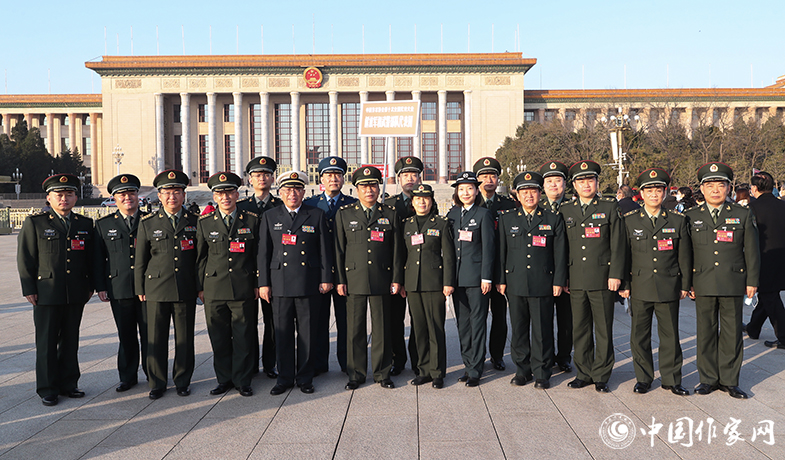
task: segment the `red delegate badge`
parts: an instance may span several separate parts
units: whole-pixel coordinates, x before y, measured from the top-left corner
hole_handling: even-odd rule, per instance
[[[229,247],[230,252],[239,253],[244,253],[245,251],[245,242],[238,242],[234,241],[236,242],[230,242],[230,249]]]
[[[296,244],[297,236],[293,234],[283,234],[282,237],[282,244],[287,245],[294,245]]]
[[[547,236],[540,236],[534,235],[533,238],[533,246],[538,247],[546,247]]]
[[[71,250],[84,250],[85,248],[85,241],[80,239],[72,239],[71,242]]]
[[[662,239],[657,241],[658,251],[664,251],[673,250],[673,240],[669,238],[670,239]]]
[[[601,236],[600,231],[600,227],[586,227],[585,230],[585,237],[588,238],[598,238]]]
[[[194,249],[194,246],[193,239],[183,239],[181,242],[181,249],[185,251],[186,250],[190,250]]]
[[[471,242],[472,240],[472,232],[467,230],[459,230],[459,241],[467,242]]]
[[[384,232],[382,231],[378,231],[375,230],[371,231],[371,241],[383,242],[384,240]]]
[[[718,230],[717,233],[717,241],[724,242],[733,242],[733,231],[728,231]]]

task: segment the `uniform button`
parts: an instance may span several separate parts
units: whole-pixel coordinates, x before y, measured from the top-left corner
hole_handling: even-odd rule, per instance
[[[527,236],[531,236],[531,233],[530,233],[528,234],[527,235]]]
[[[134,255],[130,255],[130,258],[134,258]],[[130,248],[133,248],[133,246],[130,246]]]
[[[177,250],[179,248],[176,246],[174,246],[174,250]]]
[[[740,272],[743,273],[744,271],[744,269],[741,269]]]
[[[173,271],[178,272],[179,270],[179,268],[175,268],[175,270]]]
[[[716,240],[715,239],[714,244],[717,244],[718,242],[718,240]]]
[[[301,262],[301,265],[304,266],[306,265],[305,262]]]
[[[371,249],[368,249],[368,253],[371,253]]]
[[[657,269],[654,269],[653,272],[656,273],[657,273]]]
[[[416,263],[418,266],[420,262],[418,261],[416,261]]]
[[[420,250],[418,247],[417,252],[420,252]]]
[[[174,257],[174,260],[177,261],[179,260],[178,257]]]
[[[693,268],[693,272],[696,272],[698,270],[694,269]]]
[[[70,274],[70,270],[66,270],[66,273],[69,274]]]
[[[653,258],[653,261],[656,262],[657,262],[657,258]]]
[[[461,248],[459,248],[461,247],[457,248],[457,251],[460,251]]]
[[[134,268],[133,264],[131,267],[130,265],[130,269],[134,269]]]
[[[714,254],[717,255],[718,255],[718,251],[714,251]]]
[[[531,247],[531,244],[527,244],[527,247]]]
[[[367,241],[370,242],[371,240],[372,239],[368,238]]]
[[[585,224],[582,223],[581,226],[584,227],[585,227]]]
[[[306,244],[305,241],[302,241],[301,244],[304,244],[302,245]]]
[[[372,261],[369,260],[368,263],[369,265],[372,264]]]
[[[228,271],[231,272],[232,272],[232,268],[229,268]]]
[[[305,251],[301,251],[301,255],[305,255]]]
[[[585,238],[585,235],[581,235],[581,238]]]
[[[658,249],[655,247],[651,248],[655,251]]]
[[[40,276],[38,276],[39,281],[41,279],[43,278]]]
[[[150,275],[148,275],[148,278],[150,279],[153,277]]]
[[[718,266],[719,264],[719,262],[715,262],[715,266]]]
[[[583,257],[582,260],[585,261],[586,261],[586,257]]]
[[[230,262],[234,259],[231,258],[229,258],[228,261]]]
[[[581,249],[584,250],[587,248],[584,246],[582,246]]]
[[[527,264],[527,269],[530,269],[532,267],[528,265]]]
[[[66,251],[70,251],[70,248],[67,248]]]
[[[531,258],[531,255],[529,254],[527,254],[527,258]]]
[[[509,273],[509,270],[505,270],[506,273]]]
[[[655,236],[653,236],[653,239],[655,240],[658,238]]]
[[[712,230],[715,232],[713,233],[717,233],[717,229]]]
[[[70,259],[67,259],[66,262],[70,262]]]
[[[289,254],[286,252],[284,252],[283,255],[286,256]]]

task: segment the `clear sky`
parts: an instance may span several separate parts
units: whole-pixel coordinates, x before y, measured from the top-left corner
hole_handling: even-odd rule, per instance
[[[537,63],[527,74],[526,89],[620,89],[627,88],[764,87],[785,73],[785,1],[681,0],[608,2],[562,1],[409,1],[317,1],[309,0],[180,2],[142,0],[123,2],[85,0],[73,2],[43,0],[36,3],[6,0],[2,4],[3,19],[0,28],[1,94],[100,93],[99,76],[84,67],[85,60],[99,60],[103,54],[119,55],[183,55],[183,34],[186,54],[298,54],[393,53],[483,52],[522,51],[525,57],[537,58]]]

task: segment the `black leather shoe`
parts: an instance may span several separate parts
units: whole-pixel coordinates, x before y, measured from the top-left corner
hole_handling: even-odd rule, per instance
[[[504,362],[503,359],[500,359],[496,360],[492,358],[491,357],[491,361],[493,365],[493,368],[497,370],[502,371],[506,370],[506,367]]]
[[[222,383],[224,384],[219,384],[213,389],[209,392],[212,395],[218,395],[223,394],[232,389],[233,385],[230,383]]]
[[[387,378],[388,379],[384,379],[379,382],[381,387],[389,389],[395,388],[394,382],[391,379]]]
[[[116,392],[123,392],[127,391],[137,384],[135,383],[137,382],[130,383],[132,382],[120,382],[116,388]]]
[[[300,389],[302,393],[307,394],[313,394],[315,390],[313,384],[309,383],[308,384],[304,384],[300,386]]]
[[[480,382],[480,378],[475,378],[469,377],[466,381],[465,386],[470,387],[475,387],[479,386]]]
[[[410,382],[412,386],[413,385],[418,386],[427,383],[431,382],[433,379],[429,376],[419,376],[415,378]]]
[[[351,380],[345,385],[345,389],[348,390],[356,390],[358,387],[359,389],[360,384],[357,380]]]
[[[58,404],[58,395],[48,395],[50,396],[43,397],[41,400],[43,405],[48,406],[54,406]]]
[[[154,400],[161,398],[166,390],[165,388],[158,388],[156,389],[152,389],[149,394],[149,399]]]
[[[177,395],[183,397],[189,396],[191,393],[190,387],[178,387],[177,390]]]
[[[392,366],[390,371],[390,375],[395,376],[400,375],[402,371],[402,367]]]
[[[782,343],[778,340],[774,341],[766,341],[765,340],[764,345],[770,348],[785,349],[785,344]]]
[[[674,394],[681,396],[686,396],[690,394],[688,390],[681,385],[680,384],[671,386],[663,385],[662,384],[662,389],[669,390]]]
[[[585,381],[578,378],[577,378],[567,384],[569,388],[579,389],[584,387],[590,384],[592,382]]]
[[[534,388],[539,389],[546,389],[550,388],[550,383],[548,379],[537,379],[534,384]]]
[[[729,393],[730,396],[737,399],[748,399],[748,395],[742,390],[737,386],[729,386],[719,385],[719,388],[721,391]]]
[[[605,382],[598,382],[596,383],[595,384],[595,389],[597,392],[604,393],[610,393],[610,389],[609,388]]]
[[[467,373],[465,373],[460,377],[459,376],[458,381],[461,382],[466,382],[469,378]]]
[[[647,393],[649,390],[651,386],[649,383],[639,382],[637,382],[634,387],[634,393],[643,394]]]
[[[278,377],[278,373],[273,369],[264,369],[263,371],[267,377],[273,379]]]
[[[529,374],[525,376],[522,376],[516,375],[510,380],[511,385],[518,386],[523,386],[529,382],[533,379],[533,375]]]
[[[61,395],[66,396],[70,398],[81,398],[85,396],[85,392],[79,389],[79,388],[75,388],[68,391],[61,392]]]
[[[444,385],[444,383],[443,378],[437,378],[433,379],[432,387],[438,389],[442,389]]]
[[[237,388],[241,396],[248,397],[253,396],[254,392],[253,393],[253,388],[250,386],[242,386]]]
[[[288,391],[288,390],[292,387],[279,384],[277,384],[270,390],[270,394],[274,396],[280,395]]]
[[[572,367],[569,363],[563,362],[561,363],[557,363],[558,368],[563,372],[568,373],[572,371]]]
[[[708,384],[702,383],[701,383],[694,389],[695,393],[696,394],[703,395],[707,395],[718,389],[718,386],[713,386]]]

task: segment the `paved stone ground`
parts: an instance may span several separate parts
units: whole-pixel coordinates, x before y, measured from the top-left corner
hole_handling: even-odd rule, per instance
[[[659,380],[650,394],[638,395],[631,392],[635,382],[629,346],[629,319],[618,304],[614,324],[616,364],[610,383],[611,394],[599,394],[591,387],[573,391],[565,385],[575,374],[555,374],[550,390],[511,386],[510,357],[507,372],[496,372],[488,366],[479,388],[468,388],[456,381],[462,373],[454,317],[448,313],[448,373],[444,390],[408,385],[414,374],[409,370],[393,379],[398,387],[390,391],[368,383],[352,393],[343,389],[347,379],[332,362],[332,371],[315,379],[316,393],[307,396],[296,390],[274,398],[268,392],[275,382],[263,376],[254,379],[255,397],[243,398],[235,390],[217,398],[207,393],[216,385],[202,308],[197,309],[196,368],[190,397],[183,398],[170,391],[160,400],[149,401],[144,383],[123,394],[116,393],[116,332],[109,305],[94,298],[86,307],[81,331],[80,360],[82,375],[80,386],[88,395],[82,399],[64,399],[55,407],[44,407],[35,393],[33,309],[21,296],[15,265],[16,235],[0,237],[0,459],[130,459],[401,458],[631,458],[782,458],[785,399],[779,394],[785,379],[785,352],[764,347],[763,340],[774,340],[772,329],[767,324],[758,340],[745,339],[745,357],[740,386],[751,394],[751,400],[738,401],[719,391],[707,396],[678,397],[659,388]],[[699,383],[695,362],[695,304],[684,300],[681,312],[681,334],[685,357],[684,384],[690,389]],[[602,440],[599,429],[606,418],[618,412],[630,418],[637,436],[626,449],[610,449]],[[759,434],[753,442],[752,432],[764,420],[773,421],[774,446],[769,435]],[[740,420],[737,430],[743,439],[728,446],[730,418]],[[676,423],[692,419],[692,445]],[[640,433],[653,424],[663,424],[654,437]],[[710,418],[716,437],[708,438]]]

